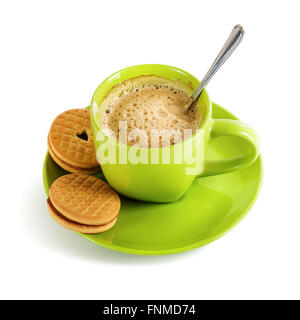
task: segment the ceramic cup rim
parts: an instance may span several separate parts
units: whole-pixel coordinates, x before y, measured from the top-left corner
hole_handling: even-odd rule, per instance
[[[182,69],[175,67],[167,65],[161,64],[141,64],[139,65],[135,65],[128,67],[122,69],[112,74],[103,81],[96,89],[92,97],[90,105],[90,113],[92,124],[95,128],[95,132],[100,132],[111,142],[118,146],[120,145],[125,146],[129,149],[151,149],[161,149],[161,150],[165,149],[174,148],[175,145],[168,146],[155,148],[141,148],[133,146],[128,145],[120,142],[107,135],[102,129],[100,125],[96,119],[93,110],[93,105],[95,97],[102,89],[105,84],[113,79],[119,75],[123,74],[136,69],[138,70],[151,67],[156,68],[167,69],[172,71],[178,73],[178,75],[182,74],[189,78],[198,86],[200,82],[197,78],[188,72]],[[204,115],[203,121],[200,126],[194,134],[190,137],[176,144],[176,146],[182,144],[194,139],[203,132],[207,128],[211,118],[212,110],[212,105],[211,100],[208,93],[204,87],[203,92],[204,96],[207,102],[208,107]],[[146,73],[141,71],[140,76],[147,75],[155,75],[155,72],[151,73]],[[117,84],[113,84],[102,97],[105,97],[109,90]],[[126,80],[125,79],[118,82],[121,83]],[[196,103],[199,104],[199,102]]]

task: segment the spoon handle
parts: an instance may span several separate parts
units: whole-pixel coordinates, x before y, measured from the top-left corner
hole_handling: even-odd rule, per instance
[[[242,39],[244,34],[244,28],[240,25],[236,25],[229,36],[221,50],[208,71],[195,91],[189,102],[186,106],[184,111],[187,111],[194,101],[198,99],[202,91],[207,84],[213,76],[229,57],[237,47],[240,43]]]

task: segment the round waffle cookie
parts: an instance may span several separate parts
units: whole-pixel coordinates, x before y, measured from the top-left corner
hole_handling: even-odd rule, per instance
[[[69,174],[61,177],[54,181],[49,190],[49,197],[47,201],[49,213],[58,223],[65,227],[74,231],[85,233],[97,233],[105,231],[112,227],[115,223],[120,209],[120,199],[116,192],[107,184],[98,178],[82,174]]]
[[[90,124],[90,117],[89,110],[85,109],[73,109],[64,112],[56,117],[51,126],[48,137],[48,149],[51,156],[57,164],[67,171],[74,173],[94,174],[101,171],[100,167],[97,161]]]

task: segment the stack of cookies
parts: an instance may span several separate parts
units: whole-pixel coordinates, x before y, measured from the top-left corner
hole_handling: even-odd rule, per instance
[[[74,231],[85,233],[97,233],[105,231],[113,227],[116,222],[120,207],[120,200],[118,194],[106,183],[100,179],[89,175],[90,174],[95,174],[101,171],[100,167],[97,161],[90,124],[90,117],[88,109],[73,109],[60,114],[54,121],[51,126],[48,137],[48,149],[51,156],[55,162],[65,170],[71,173],[63,176],[54,181],[50,188],[47,203],[49,212],[53,219],[63,226]]]
[[[81,174],[68,174],[57,179],[51,186],[49,193],[49,197],[47,201],[49,211],[54,220],[71,230],[86,233],[97,233],[105,231],[111,228],[116,222],[120,207],[120,200],[116,192],[107,184],[98,178]]]
[[[56,117],[51,126],[48,137],[48,149],[51,156],[57,164],[67,171],[74,173],[94,174],[100,172],[101,170],[96,158],[95,150],[91,131],[89,110],[85,109],[73,109],[64,112]]]

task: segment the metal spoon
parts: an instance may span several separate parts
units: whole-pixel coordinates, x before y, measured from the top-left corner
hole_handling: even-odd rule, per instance
[[[200,96],[204,88],[213,76],[229,57],[237,47],[240,43],[242,39],[244,34],[244,28],[240,25],[236,25],[229,36],[224,45],[208,71],[197,88],[187,104],[184,109],[185,113],[191,106]]]

